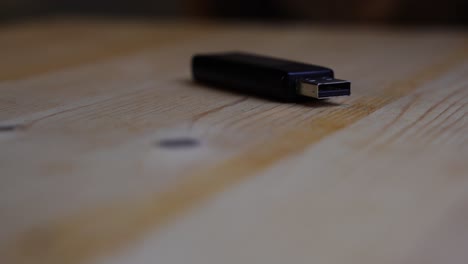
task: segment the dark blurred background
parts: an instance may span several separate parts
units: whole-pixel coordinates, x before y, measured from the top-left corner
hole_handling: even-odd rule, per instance
[[[156,0],[0,0],[0,22],[8,22],[52,16],[76,15],[80,16],[147,17],[153,18],[170,17],[178,18],[247,20],[276,21],[308,21],[330,23],[362,23],[385,24],[422,24],[445,25],[467,25],[468,0],[447,0],[443,1],[417,0],[322,0],[172,0],[168,1]]]

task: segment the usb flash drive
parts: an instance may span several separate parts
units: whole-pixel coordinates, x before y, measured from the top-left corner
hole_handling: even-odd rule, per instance
[[[343,80],[335,79],[333,70],[331,69],[319,66],[285,60],[237,52],[230,53],[208,54],[195,55],[192,59],[192,70],[193,78],[197,81],[237,91],[251,93],[262,96],[272,97],[276,99],[289,101],[296,100],[305,96],[319,99],[330,98],[330,97],[350,95],[350,82]]]

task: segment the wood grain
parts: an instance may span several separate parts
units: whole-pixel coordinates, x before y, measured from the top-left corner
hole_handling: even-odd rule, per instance
[[[8,54],[32,53],[30,58],[0,62],[0,69],[6,69],[0,83],[0,125],[8,128],[0,133],[0,165],[2,169],[0,192],[0,261],[8,263],[36,263],[147,262],[156,259],[161,263],[218,263],[254,262],[258,263],[311,262],[402,263],[423,261],[442,244],[430,242],[434,237],[454,233],[454,227],[445,232],[443,226],[451,222],[464,229],[463,214],[457,213],[466,201],[467,120],[468,48],[465,33],[446,30],[417,30],[313,28],[307,26],[287,27],[194,24],[183,27],[176,23],[137,23],[133,24],[76,22],[23,25],[3,30],[9,35]],[[287,104],[226,92],[192,84],[189,80],[188,60],[194,52],[234,49],[257,52],[331,66],[339,76],[353,81],[353,96],[322,102]],[[43,47],[61,46],[61,54],[47,55],[51,62],[43,69],[36,64],[42,55],[21,41],[36,38]],[[199,140],[199,146],[184,150],[163,149],[156,144],[160,140],[182,137]],[[441,248],[446,263],[463,257],[463,251]],[[93,40],[76,41],[66,36],[76,30]],[[112,49],[102,48],[119,39]],[[167,44],[160,44],[156,38],[164,38]],[[459,235],[456,240],[466,241],[465,235]],[[11,62],[26,66],[10,67]],[[50,39],[60,40],[50,45]]]

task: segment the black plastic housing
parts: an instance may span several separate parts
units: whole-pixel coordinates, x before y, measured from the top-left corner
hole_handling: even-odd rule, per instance
[[[193,56],[192,61],[192,70],[193,78],[197,81],[237,91],[256,94],[262,96],[272,97],[276,99],[289,101],[296,100],[302,96],[297,92],[298,83],[301,79],[321,77],[329,77],[334,78],[334,73],[332,69],[320,66],[261,56],[238,52],[230,52],[228,53],[206,54],[201,54]]]

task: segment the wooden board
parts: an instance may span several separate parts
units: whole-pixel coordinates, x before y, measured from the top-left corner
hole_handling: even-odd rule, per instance
[[[2,27],[0,31],[0,172],[0,263],[338,263],[464,263],[468,241],[468,119],[468,35],[462,31],[443,29],[340,28],[299,25],[244,25],[177,22],[82,21],[58,20]],[[195,52],[243,50],[333,67],[340,78],[352,80],[354,95],[329,101],[286,104],[196,85],[190,79],[189,59]],[[164,146],[170,140],[187,142],[178,147]]]

